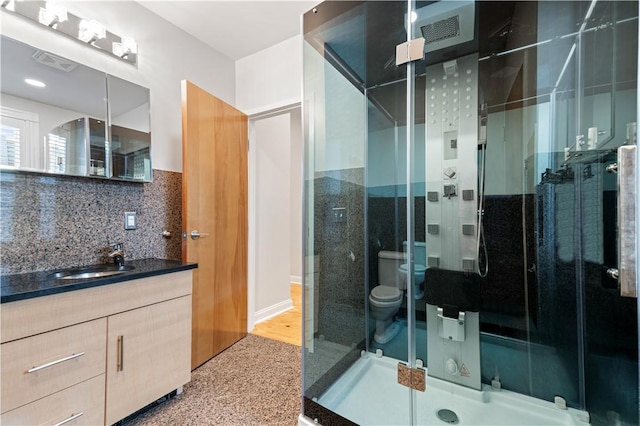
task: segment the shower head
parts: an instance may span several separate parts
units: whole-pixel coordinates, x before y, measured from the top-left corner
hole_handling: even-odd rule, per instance
[[[425,53],[432,52],[466,43],[474,40],[475,28],[475,1],[462,1],[442,0],[430,4],[416,10],[416,18],[415,22],[416,28],[419,28],[425,40]]]

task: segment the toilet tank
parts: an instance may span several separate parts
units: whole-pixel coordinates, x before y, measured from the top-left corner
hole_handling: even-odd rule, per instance
[[[416,264],[420,264],[425,266],[427,265],[427,261],[426,242],[414,241],[414,260]],[[407,248],[407,241],[403,241],[403,250],[406,254]]]
[[[387,251],[380,251],[378,254],[378,269],[379,285],[383,285],[393,287],[400,288],[400,282],[399,269],[401,264],[405,263],[405,256],[403,252]]]

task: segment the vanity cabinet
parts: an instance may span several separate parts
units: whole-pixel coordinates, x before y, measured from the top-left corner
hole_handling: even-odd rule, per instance
[[[191,304],[192,271],[189,270],[5,303],[0,311],[1,328],[0,363],[1,394],[0,409],[0,425],[59,424],[67,420],[66,424],[113,424],[166,394],[182,386],[190,380]]]

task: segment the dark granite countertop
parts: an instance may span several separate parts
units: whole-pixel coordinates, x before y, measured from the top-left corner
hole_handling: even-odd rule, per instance
[[[97,278],[64,280],[56,278],[54,274],[61,271],[74,271],[103,265],[91,265],[83,267],[35,272],[0,276],[0,303],[10,302],[88,288],[154,276],[197,268],[197,264],[171,260],[157,259],[143,259],[125,262],[125,268],[134,268],[126,270],[121,274]]]

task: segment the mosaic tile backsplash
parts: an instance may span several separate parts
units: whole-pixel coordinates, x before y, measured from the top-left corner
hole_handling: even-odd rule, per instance
[[[0,173],[0,274],[10,274],[72,267],[111,262],[108,256],[110,243],[122,242],[126,260],[141,259],[150,257],[179,260],[181,256],[181,195],[182,173],[154,170],[152,183],[139,183],[21,173]],[[124,212],[137,212],[137,230],[124,230]],[[162,236],[164,229],[171,233],[170,239]]]

